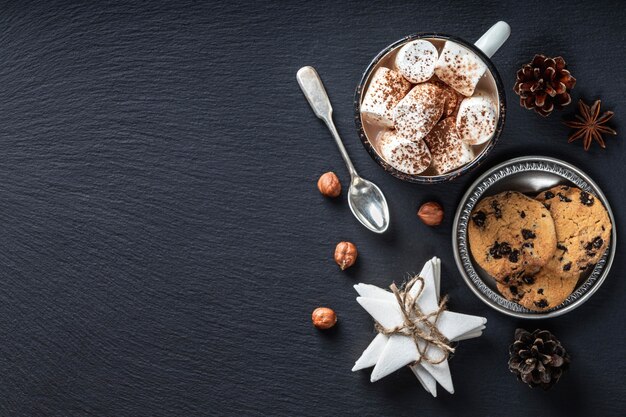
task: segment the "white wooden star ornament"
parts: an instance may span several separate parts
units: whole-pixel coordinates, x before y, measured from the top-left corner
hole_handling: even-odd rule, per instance
[[[361,283],[354,286],[359,295],[356,300],[375,320],[379,332],[354,365],[352,372],[374,366],[370,382],[375,382],[408,364],[424,389],[437,397],[437,382],[449,393],[454,393],[454,389],[447,358],[448,352],[453,352],[450,343],[480,336],[487,322],[486,318],[452,312],[445,309],[440,303],[440,280],[441,270],[439,258],[434,257],[425,264],[418,278],[410,288],[405,288],[407,300],[414,302],[415,309],[409,308],[397,294],[375,286]]]

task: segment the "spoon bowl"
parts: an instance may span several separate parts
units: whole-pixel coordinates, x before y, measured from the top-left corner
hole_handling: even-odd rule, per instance
[[[376,233],[382,233],[386,231],[389,225],[389,212],[387,203],[385,198],[378,186],[371,182],[358,176],[352,178],[348,194],[348,201],[350,209],[356,218],[366,227],[370,230]]]

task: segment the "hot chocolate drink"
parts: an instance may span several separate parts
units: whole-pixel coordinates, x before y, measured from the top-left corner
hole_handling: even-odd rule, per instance
[[[439,38],[423,38],[405,42],[388,52],[373,68],[360,104],[360,116],[365,134],[381,158],[396,170],[409,175],[432,176],[440,175],[457,170],[480,155],[494,135],[499,116],[499,101],[496,81],[481,57],[468,48],[456,42]]]

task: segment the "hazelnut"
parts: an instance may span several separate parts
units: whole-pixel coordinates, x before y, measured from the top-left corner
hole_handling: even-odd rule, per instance
[[[337,176],[334,172],[325,172],[319,179],[317,185],[319,190],[321,194],[327,197],[338,197],[341,193],[341,184]]]
[[[337,244],[335,249],[334,258],[335,262],[340,266],[341,270],[351,267],[355,262],[358,254],[356,246],[350,242],[341,242]]]
[[[337,318],[336,313],[332,309],[325,307],[318,307],[313,311],[312,316],[312,321],[314,326],[319,329],[328,329],[332,327],[336,324]]]
[[[444,214],[443,207],[439,203],[433,202],[427,202],[420,207],[417,214],[421,221],[425,224],[429,226],[436,226],[441,224],[443,220]]]

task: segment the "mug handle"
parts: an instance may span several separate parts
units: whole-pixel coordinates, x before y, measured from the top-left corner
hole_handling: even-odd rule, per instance
[[[510,36],[511,30],[510,26],[504,21],[500,21],[495,24],[475,42],[475,46],[484,52],[487,57],[491,58],[505,42],[508,38]]]

